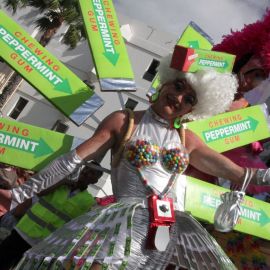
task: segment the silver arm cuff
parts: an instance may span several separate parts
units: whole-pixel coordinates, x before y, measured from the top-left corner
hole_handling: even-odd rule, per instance
[[[12,188],[12,196],[11,209],[12,209],[26,200],[32,197],[36,194],[52,186],[70,174],[77,168],[79,167],[83,160],[76,154],[76,149],[70,152],[59,157],[53,161],[42,170],[31,177],[22,185],[16,188]]]
[[[258,169],[255,174],[255,178],[256,184],[261,186],[262,185],[270,185],[270,169]]]

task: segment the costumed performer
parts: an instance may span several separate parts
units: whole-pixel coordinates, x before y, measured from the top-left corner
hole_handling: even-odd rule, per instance
[[[269,171],[259,170],[246,170],[208,147],[192,131],[174,128],[174,123],[178,124],[179,116],[194,119],[206,117],[226,111],[230,105],[237,88],[237,80],[233,75],[218,73],[212,70],[204,70],[194,73],[183,73],[170,68],[171,55],[162,60],[159,69],[161,84],[158,100],[147,110],[134,112],[134,119],[130,119],[126,111],[118,111],[111,114],[103,120],[92,137],[79,146],[73,151],[57,159],[33,177],[27,184],[12,190],[12,206],[65,176],[75,170],[81,163],[91,159],[100,160],[110,148],[113,156],[112,179],[113,192],[118,202],[107,207],[98,207],[90,212],[75,219],[65,225],[43,241],[26,252],[17,269],[103,269],[165,269],[173,254],[178,240],[179,267],[190,269],[202,269],[206,265],[212,269],[236,269],[227,256],[207,232],[189,215],[184,212],[184,193],[185,177],[183,173],[189,163],[200,170],[241,184],[248,173],[252,172],[250,176],[252,182],[259,185],[269,185]],[[179,213],[174,224],[174,209]],[[185,235],[194,242],[180,242],[186,240]],[[131,134],[131,138],[127,134],[127,130]],[[122,143],[128,138],[128,142]]]

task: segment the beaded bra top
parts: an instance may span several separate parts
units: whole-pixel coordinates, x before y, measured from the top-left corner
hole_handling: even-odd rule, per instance
[[[177,131],[169,128],[169,124],[165,119],[161,118],[150,108],[145,113],[141,121],[134,132],[133,136],[127,144],[123,153],[124,158],[138,173],[143,183],[150,192],[162,196],[169,191],[175,180],[178,175],[183,173],[187,167],[189,162],[189,156],[184,146],[180,143],[180,139]],[[159,185],[157,177],[163,175],[162,185],[163,189],[156,188],[155,184]]]
[[[145,167],[150,166],[156,163],[160,160],[160,162],[163,167],[167,172],[180,174],[184,172],[188,165],[189,161],[189,156],[186,149],[180,142],[179,137],[175,141],[163,142],[165,145],[160,146],[157,141],[155,143],[149,135],[151,134],[137,134],[138,129],[137,129],[129,142],[125,147],[124,156],[128,161],[131,165],[139,169]],[[170,127],[166,119],[159,117],[150,107],[147,112],[153,119],[155,121],[166,128]]]
[[[160,146],[152,142],[150,138],[148,138],[141,136],[132,139],[127,145],[124,152],[125,157],[131,165],[139,169],[149,166],[152,166],[160,160],[161,165],[167,172],[172,173],[180,174],[184,172],[188,165],[189,161],[189,157],[187,152],[185,148],[180,143],[176,142],[169,142],[164,146]]]
[[[173,189],[175,192],[169,192],[169,196],[176,198],[179,203],[179,209],[183,209],[186,180],[185,175],[178,173],[183,172],[188,163],[188,155],[185,149],[181,144],[179,135],[177,130],[169,128],[169,123],[157,115],[150,109],[147,109],[132,135],[123,152],[117,166],[112,168],[111,176],[113,192],[117,200],[124,199],[128,201],[138,198],[144,198],[149,194],[149,190],[143,182],[139,172],[141,171],[144,179],[148,180],[147,184],[155,190],[157,194],[163,193],[167,188],[170,179],[173,174],[178,179]],[[165,154],[171,154],[168,156]],[[136,150],[136,145],[138,149]]]

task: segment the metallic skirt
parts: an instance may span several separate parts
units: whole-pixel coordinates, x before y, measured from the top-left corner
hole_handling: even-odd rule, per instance
[[[26,252],[16,269],[84,269],[89,269],[93,263],[98,263],[102,265],[102,269],[153,270],[165,269],[170,262],[174,262],[175,266],[190,269],[224,269],[228,270],[232,269],[236,269],[231,262],[218,245],[203,227],[194,219],[186,213],[176,212],[176,223],[171,229],[171,239],[165,251],[161,252],[145,248],[147,239],[149,220],[148,210],[139,203],[116,203],[106,207],[97,207],[86,214],[75,219],[65,225],[53,233],[43,241]]]

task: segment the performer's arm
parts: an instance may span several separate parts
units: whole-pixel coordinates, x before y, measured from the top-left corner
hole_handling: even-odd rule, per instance
[[[11,209],[34,195],[54,185],[73,172],[83,164],[84,160],[93,160],[100,161],[109,149],[116,149],[118,144],[121,140],[122,135],[127,125],[128,121],[127,122],[128,116],[123,112],[119,111],[113,113],[104,119],[99,126],[93,136],[72,151],[54,160],[46,167],[36,174],[31,177],[22,185],[11,190],[11,197],[12,201],[11,205]]]

